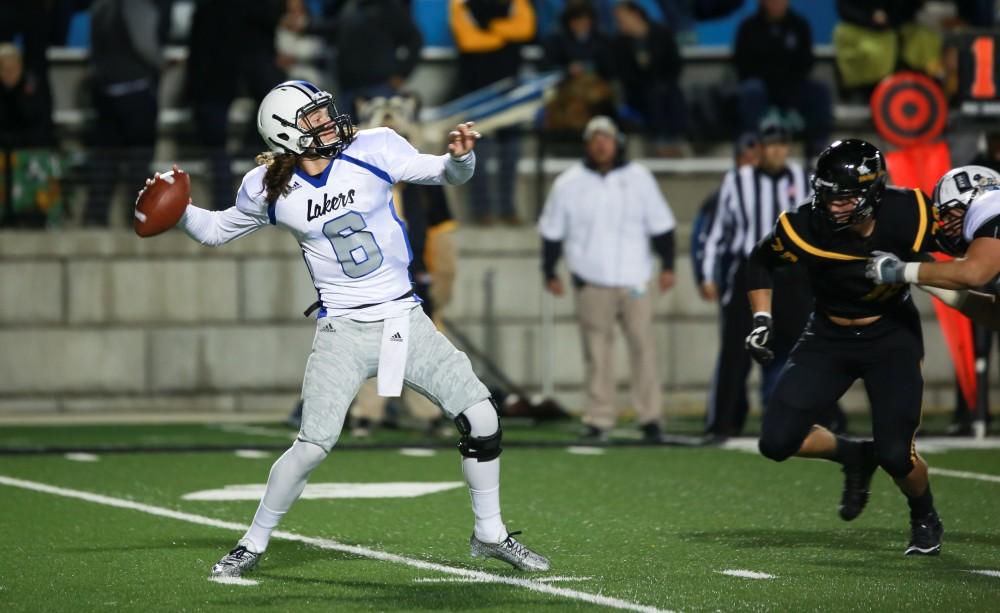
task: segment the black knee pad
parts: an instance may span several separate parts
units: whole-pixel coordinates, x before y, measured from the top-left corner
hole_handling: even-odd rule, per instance
[[[876,444],[876,456],[879,464],[889,475],[895,479],[901,479],[906,477],[913,470],[914,465],[910,447],[897,445],[881,448]]]
[[[774,437],[762,436],[758,441],[758,449],[763,456],[777,462],[781,462],[792,456],[798,449],[802,442],[791,445],[781,441]]]
[[[502,428],[498,425],[496,433],[485,437],[477,437],[471,436],[471,426],[468,420],[462,413],[454,419],[456,426],[461,436],[458,447],[461,455],[466,458],[473,458],[480,462],[490,461],[497,458],[501,453]]]

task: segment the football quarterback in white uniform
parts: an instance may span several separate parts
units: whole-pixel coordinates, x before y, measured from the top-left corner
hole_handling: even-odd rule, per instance
[[[500,423],[488,390],[475,376],[468,358],[439,333],[420,308],[409,279],[410,247],[392,201],[392,184],[401,181],[426,184],[462,184],[472,176],[476,160],[472,150],[478,137],[471,124],[460,124],[449,136],[448,154],[437,156],[422,154],[388,127],[356,131],[348,116],[337,113],[331,95],[302,80],[278,84],[261,102],[256,126],[271,151],[258,157],[259,165],[244,176],[234,207],[214,213],[189,204],[179,224],[188,235],[202,244],[218,246],[272,224],[288,230],[298,241],[318,295],[317,331],[304,376],[302,425],[294,444],[272,466],[264,495],[248,532],[210,571],[214,576],[239,576],[256,566],[278,522],[302,492],[309,474],[326,457],[338,439],[350,404],[364,380],[377,375],[380,395],[398,396],[404,382],[427,396],[455,421],[459,433],[463,472],[470,489],[475,522],[470,544],[472,555],[500,559],[521,570],[545,571],[550,562],[514,539],[501,520],[499,494]]]
[[[962,166],[949,171],[938,182],[934,190],[933,201],[937,223],[937,242],[943,251],[959,258],[943,262],[904,262],[892,254],[876,252],[868,264],[865,275],[879,283],[914,283],[961,311],[980,324],[995,329],[1000,329],[1000,306],[997,302],[1000,272],[1000,173],[984,166]]]

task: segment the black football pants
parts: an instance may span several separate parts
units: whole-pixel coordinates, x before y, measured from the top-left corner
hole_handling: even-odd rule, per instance
[[[814,315],[781,374],[764,416],[759,448],[764,456],[780,462],[796,453],[820,414],[839,399],[857,378],[863,380],[870,403],[875,451],[880,466],[895,478],[905,477],[912,470],[915,457],[914,436],[920,422],[923,384],[921,368],[924,346],[915,312],[902,317],[887,315],[875,323],[864,327],[843,327],[832,323],[824,315]]]

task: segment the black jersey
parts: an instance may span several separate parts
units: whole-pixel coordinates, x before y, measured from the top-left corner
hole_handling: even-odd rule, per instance
[[[833,316],[855,319],[886,314],[912,305],[907,284],[877,285],[865,277],[866,261],[874,251],[892,252],[905,260],[914,260],[917,253],[935,250],[933,209],[921,191],[888,187],[875,214],[875,228],[869,236],[863,237],[849,229],[833,233],[812,210],[811,204],[803,204],[794,212],[781,214],[771,233],[763,238],[754,249],[751,260],[749,287],[755,289],[770,287],[770,271],[785,265],[804,265],[815,297],[817,311]]]

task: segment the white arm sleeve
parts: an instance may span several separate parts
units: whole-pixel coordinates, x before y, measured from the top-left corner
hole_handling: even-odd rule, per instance
[[[234,206],[222,211],[209,211],[189,204],[179,223],[187,235],[201,244],[209,246],[218,246],[229,242],[237,238],[247,235],[268,224],[268,219],[246,213]]]
[[[457,159],[448,154],[438,156],[420,153],[406,140],[390,129],[384,129],[385,139],[383,154],[386,165],[386,170],[394,182],[404,181],[410,183],[436,185],[444,184],[459,185],[465,183],[472,177],[475,167],[475,155],[471,152]]]

